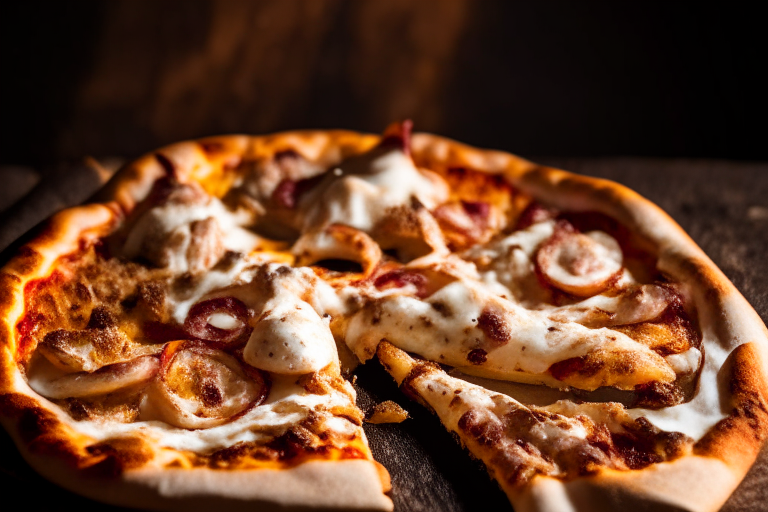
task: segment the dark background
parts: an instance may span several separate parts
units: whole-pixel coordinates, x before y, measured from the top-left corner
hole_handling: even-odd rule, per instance
[[[579,157],[620,155],[768,160],[765,123],[766,47],[761,14],[730,4],[712,4],[475,0],[263,0],[110,1],[47,2],[27,1],[1,3],[2,65],[0,164],[23,164],[40,168],[86,155],[131,157],[176,140],[222,133],[262,133],[295,128],[342,128],[378,132],[393,119],[412,117],[418,130],[436,132],[476,145],[507,150],[526,156]]]

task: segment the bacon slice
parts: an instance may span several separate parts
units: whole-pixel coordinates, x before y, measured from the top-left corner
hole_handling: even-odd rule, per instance
[[[105,366],[93,372],[80,372],[68,374],[50,379],[45,378],[42,372],[33,375],[30,379],[30,386],[41,395],[54,399],[73,398],[102,395],[146,383],[156,375],[160,366],[157,356],[147,355],[125,362]]]
[[[538,250],[535,258],[538,271],[552,286],[569,293],[582,297],[591,296],[606,290],[618,276],[622,268],[623,254],[618,242],[611,236],[601,231],[594,231],[587,233],[579,233],[566,222],[560,222],[553,236]]]
[[[585,409],[560,403],[548,408],[525,406],[512,398],[447,375],[434,363],[415,360],[389,343],[382,341],[377,350],[378,358],[406,394],[433,411],[448,430],[458,435],[461,442],[475,457],[483,461],[489,472],[513,502],[527,483],[540,476],[568,479],[610,468],[616,470],[638,469],[653,463],[674,459],[690,452],[693,441],[682,434],[662,432],[643,419],[633,421],[619,404],[589,404]]]
[[[188,429],[210,428],[231,421],[262,402],[266,398],[269,388],[268,382],[261,372],[241,363],[234,357],[222,351],[194,341],[176,341],[166,345],[161,357],[162,367],[151,391],[150,399],[158,415],[169,424]]]

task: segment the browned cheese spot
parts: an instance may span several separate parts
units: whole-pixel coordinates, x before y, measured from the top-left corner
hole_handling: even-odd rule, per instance
[[[481,329],[493,346],[502,346],[508,343],[511,338],[511,331],[503,316],[503,312],[492,306],[486,306],[478,318],[478,327]]]

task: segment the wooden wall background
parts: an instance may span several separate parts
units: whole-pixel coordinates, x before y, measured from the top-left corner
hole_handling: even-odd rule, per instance
[[[2,27],[2,130],[0,163],[46,164],[87,154],[133,156],[171,141],[220,133],[262,133],[286,129],[338,127],[379,132],[390,120],[411,117],[419,130],[437,132],[478,145],[505,149],[529,156],[631,155],[768,159],[762,108],[765,104],[761,74],[765,61],[765,46],[754,15],[726,8],[649,2],[640,3],[544,1],[523,3],[500,0],[133,0],[61,2],[29,1],[2,4]]]

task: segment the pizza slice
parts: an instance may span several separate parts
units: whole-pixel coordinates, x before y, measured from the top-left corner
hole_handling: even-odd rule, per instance
[[[516,510],[597,510],[634,509],[647,500],[653,502],[654,510],[715,510],[723,496],[711,487],[721,479],[730,479],[730,473],[709,453],[710,447],[680,432],[662,430],[643,417],[635,417],[619,403],[581,403],[568,398],[545,406],[525,405],[509,396],[449,375],[435,362],[414,358],[390,343],[382,342],[377,351],[378,359],[406,396],[430,409],[473,457],[482,461],[491,476],[500,486]],[[678,485],[681,470],[689,472],[686,492],[681,494]],[[626,494],[634,496],[638,503],[626,501]]]

